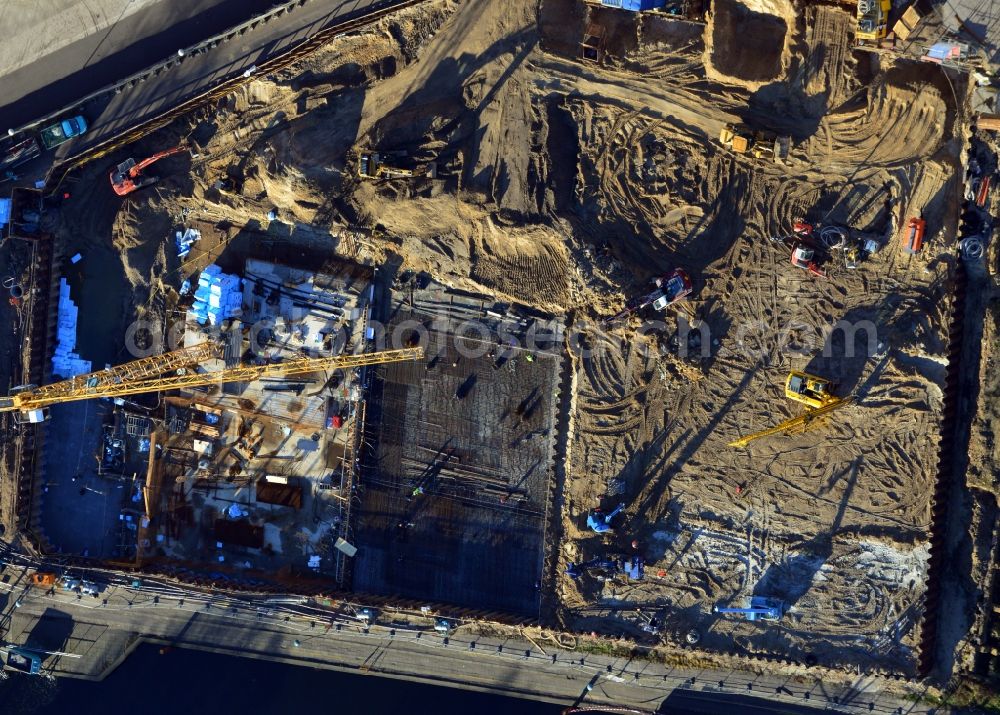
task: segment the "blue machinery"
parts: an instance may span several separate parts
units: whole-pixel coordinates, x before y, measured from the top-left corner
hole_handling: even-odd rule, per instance
[[[644,578],[644,559],[637,554],[628,559],[606,559],[598,557],[582,563],[577,564],[569,563],[566,569],[566,573],[570,578],[577,579],[593,568],[607,571],[612,576],[622,573],[626,574],[630,580],[638,581]]]
[[[624,509],[625,504],[620,504],[614,510],[608,513],[604,513],[601,509],[593,509],[587,517],[587,525],[590,529],[599,534],[608,533],[614,529],[610,524],[611,520]]]
[[[776,621],[782,617],[784,610],[784,604],[781,600],[765,597],[755,596],[751,598],[749,608],[714,607],[713,612],[721,614],[736,614],[743,615],[749,621],[763,620]]]

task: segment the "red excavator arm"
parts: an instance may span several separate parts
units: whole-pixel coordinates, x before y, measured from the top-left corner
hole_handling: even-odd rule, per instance
[[[160,159],[185,151],[187,147],[181,145],[176,147],[157,153],[137,163],[134,159],[128,159],[115,167],[110,174],[110,180],[115,193],[120,196],[124,196],[138,189],[156,182],[156,177],[142,177],[142,170]]]

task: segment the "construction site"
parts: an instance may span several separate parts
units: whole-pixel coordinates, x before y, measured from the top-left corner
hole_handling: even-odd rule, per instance
[[[70,172],[53,172],[44,191],[15,188],[3,252],[13,299],[0,309],[15,331],[0,368],[12,389],[0,402],[8,435],[2,510],[9,529],[38,553],[239,590],[328,595],[544,628],[662,653],[686,650],[708,659],[733,656],[848,673],[995,675],[994,570],[997,509],[993,445],[996,251],[991,240],[998,136],[981,117],[996,113],[996,48],[931,11],[876,3],[726,0],[617,7],[574,0],[428,0],[341,36],[282,71],[250,77],[230,94]],[[927,61],[922,43],[956,45],[946,61]],[[958,435],[963,419],[974,423],[968,450]]]

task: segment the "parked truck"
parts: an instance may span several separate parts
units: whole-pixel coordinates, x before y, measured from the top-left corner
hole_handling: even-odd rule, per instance
[[[78,116],[62,120],[44,128],[40,132],[41,143],[45,148],[50,150],[72,139],[85,133],[88,127],[87,123],[83,116]]]

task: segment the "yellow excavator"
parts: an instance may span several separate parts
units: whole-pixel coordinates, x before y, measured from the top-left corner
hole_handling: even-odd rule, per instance
[[[857,0],[857,8],[856,17],[857,21],[856,40],[860,43],[877,43],[886,38],[888,34],[888,20],[892,4],[891,0]]]
[[[405,152],[380,153],[376,152],[365,152],[360,154],[358,166],[358,176],[363,179],[395,179],[427,177],[436,179],[437,173],[437,163],[414,165],[412,169],[399,166],[399,159],[406,156]]]
[[[786,379],[785,390],[786,398],[803,403],[813,409],[821,408],[833,402],[842,400],[832,394],[833,383],[828,379],[802,372],[791,371]]]
[[[785,385],[785,394],[787,398],[804,404],[807,408],[805,413],[784,421],[772,427],[750,434],[732,442],[728,446],[741,448],[758,439],[778,434],[786,434],[806,430],[821,417],[851,403],[851,397],[838,397],[832,393],[833,382],[825,378],[798,371],[791,371],[788,376]]]
[[[7,397],[0,397],[0,412],[17,412],[20,422],[40,423],[48,417],[47,408],[55,404],[104,397],[117,397],[231,382],[246,382],[269,376],[300,375],[323,370],[346,369],[420,358],[424,355],[423,347],[417,347],[351,355],[315,358],[296,358],[262,364],[246,364],[214,371],[199,372],[191,366],[220,354],[219,345],[203,343],[192,347],[144,358],[98,372],[78,376],[45,386],[25,385],[14,388]]]

